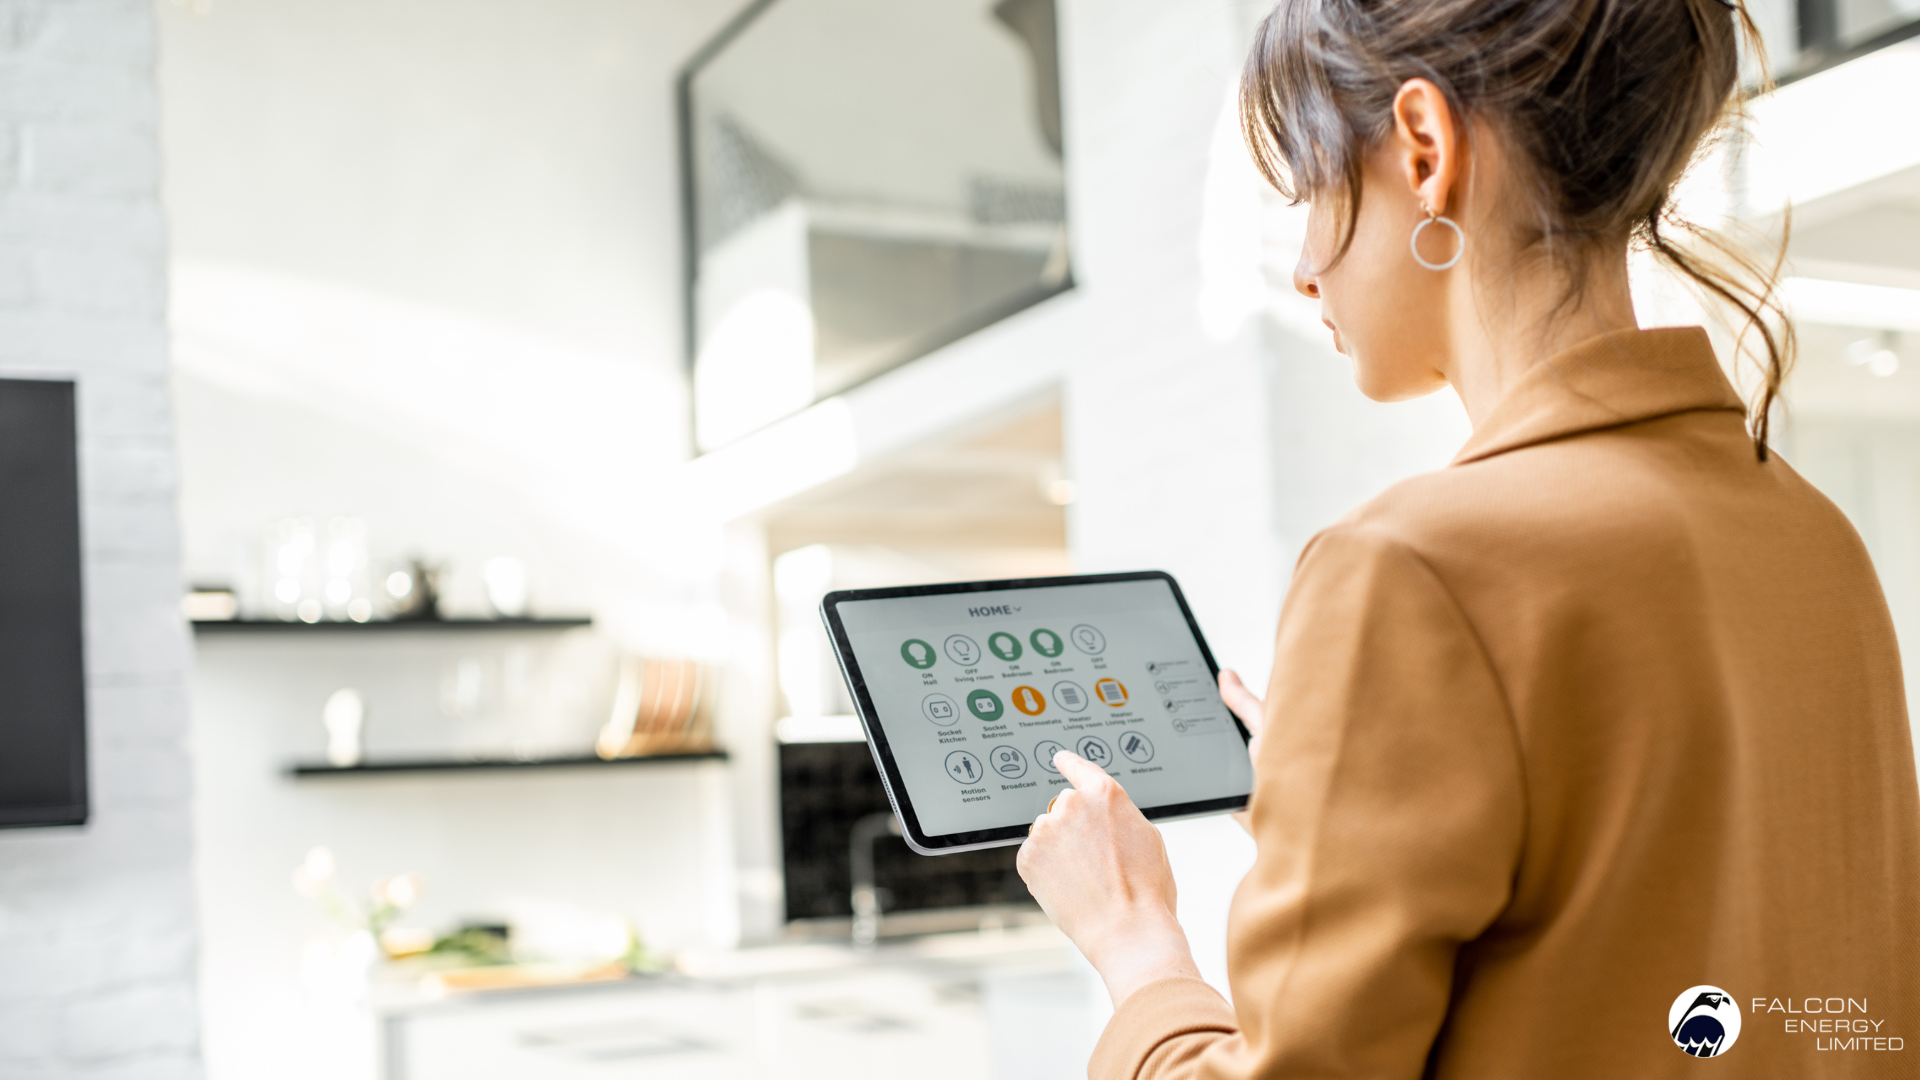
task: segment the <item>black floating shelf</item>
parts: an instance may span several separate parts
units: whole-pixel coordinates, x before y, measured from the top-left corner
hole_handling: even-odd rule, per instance
[[[196,633],[349,633],[417,631],[558,630],[591,626],[592,620],[587,617],[562,617],[556,618],[501,619],[384,620],[361,623],[332,621],[310,623],[273,620],[216,620],[194,621],[192,625]]]
[[[557,768],[618,768],[704,761],[725,761],[729,755],[725,750],[717,750],[608,759],[591,756],[546,758],[529,760],[505,759],[460,760],[444,759],[397,760],[342,767],[324,764],[294,764],[287,769],[287,774],[299,778],[373,775],[403,773],[431,773],[487,771],[520,771]]]

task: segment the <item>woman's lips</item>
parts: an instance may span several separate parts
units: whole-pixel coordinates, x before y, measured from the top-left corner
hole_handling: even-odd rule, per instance
[[[1337,352],[1344,353],[1338,328],[1328,320],[1323,317],[1322,322],[1329,330],[1333,335],[1333,342]]]

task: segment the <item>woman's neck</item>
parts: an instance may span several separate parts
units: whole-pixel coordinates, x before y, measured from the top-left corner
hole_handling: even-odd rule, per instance
[[[1583,289],[1568,300],[1564,275],[1522,271],[1508,274],[1498,287],[1465,273],[1456,278],[1448,303],[1451,369],[1443,372],[1460,397],[1476,429],[1510,388],[1542,360],[1594,336],[1637,327],[1627,276],[1625,253],[1623,249],[1594,258],[1588,265]]]

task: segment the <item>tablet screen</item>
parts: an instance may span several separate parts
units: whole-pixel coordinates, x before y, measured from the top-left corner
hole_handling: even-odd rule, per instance
[[[1153,575],[1119,575],[1076,583],[950,591],[863,598],[859,592],[828,597],[830,628],[836,619],[867,723],[880,729],[876,745],[891,783],[902,785],[924,837],[1007,843],[1017,839],[1055,794],[1071,785],[1053,769],[1052,756],[1063,747],[1106,769],[1151,816],[1201,812],[1244,800],[1251,790],[1251,768],[1243,734],[1218,695],[1213,664],[1169,578]]]

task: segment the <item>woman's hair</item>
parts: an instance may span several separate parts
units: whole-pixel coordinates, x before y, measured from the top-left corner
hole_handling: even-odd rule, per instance
[[[1765,461],[1769,416],[1792,358],[1792,326],[1778,316],[1777,265],[1763,267],[1714,234],[1676,216],[1671,192],[1700,149],[1738,110],[1741,39],[1763,63],[1758,32],[1739,0],[1284,0],[1259,28],[1240,90],[1243,129],[1260,170],[1283,194],[1296,200],[1330,198],[1345,211],[1334,262],[1347,252],[1359,210],[1363,157],[1394,129],[1393,102],[1404,81],[1423,77],[1439,87],[1458,117],[1483,122],[1512,152],[1523,211],[1514,221],[1521,250],[1538,250],[1569,275],[1567,300],[1575,300],[1585,285],[1583,254],[1624,242],[1638,242],[1709,293],[1738,308],[1765,344],[1764,385],[1751,420],[1759,458]],[[1708,250],[1704,256],[1670,238],[1675,233]]]

